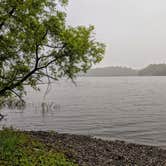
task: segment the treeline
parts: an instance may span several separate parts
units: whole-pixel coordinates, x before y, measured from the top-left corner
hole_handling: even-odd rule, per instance
[[[145,68],[141,70],[139,70],[138,74],[141,76],[166,76],[166,64],[151,64]]]
[[[81,74],[81,76],[89,76],[100,77],[109,76],[107,77],[111,76],[109,77],[114,76],[134,76],[138,75],[138,71],[127,67],[105,67],[103,68],[98,68],[89,70],[86,74]]]
[[[98,68],[89,70],[86,74],[81,73],[80,76],[89,76],[100,77],[109,76],[107,77],[116,76],[166,76],[166,64],[151,64],[145,68],[139,70],[131,69],[133,68],[123,67],[110,67]]]

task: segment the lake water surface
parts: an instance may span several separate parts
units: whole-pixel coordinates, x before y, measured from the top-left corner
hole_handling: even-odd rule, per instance
[[[51,85],[46,96],[44,97],[45,90],[47,89],[47,85],[40,85],[41,92],[35,92],[31,89],[27,87],[28,93],[26,98],[27,106],[25,110],[7,109],[3,109],[3,114],[7,115],[5,119],[0,122],[1,126],[11,126],[26,130],[52,130],[63,133],[63,132],[88,135],[106,139],[116,139],[145,144],[157,145],[162,146],[166,146],[166,77],[91,77],[87,78],[78,78],[76,82],[77,86],[68,81],[63,81],[57,82]]]

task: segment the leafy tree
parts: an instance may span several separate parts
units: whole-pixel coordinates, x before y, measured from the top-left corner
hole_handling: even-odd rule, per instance
[[[27,93],[26,92],[23,86],[28,85],[37,90],[37,86],[43,79],[45,77],[49,79],[57,80],[63,77],[69,78],[73,80],[78,72],[86,72],[92,65],[101,61],[103,57],[105,45],[96,41],[93,33],[94,27],[92,26],[86,27],[82,26],[74,27],[68,26],[65,21],[66,15],[64,8],[67,4],[69,0],[0,0],[0,93],[1,99],[15,96],[20,98]]]

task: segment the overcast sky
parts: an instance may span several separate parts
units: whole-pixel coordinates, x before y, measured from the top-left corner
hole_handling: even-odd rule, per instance
[[[151,63],[162,63],[166,62],[166,0],[69,0],[69,5],[67,8],[68,19],[68,23],[72,25],[95,25],[96,39],[107,44],[107,49],[105,57],[102,63],[96,66],[98,67],[109,66],[113,66],[117,65],[126,66],[137,68],[145,67],[147,65]]]

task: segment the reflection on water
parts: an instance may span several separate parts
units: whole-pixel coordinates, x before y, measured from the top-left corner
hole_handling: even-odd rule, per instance
[[[83,134],[90,135],[106,139],[117,139],[126,140],[130,142],[134,142],[146,144],[161,145],[166,145],[166,132],[165,128],[166,124],[166,81],[166,77],[112,77],[110,78],[80,78],[77,82],[77,86],[65,81],[58,82],[52,85],[50,92],[44,99],[43,95],[47,86],[41,84],[41,92],[35,92],[31,89],[27,87],[28,95],[25,99],[27,101],[26,106],[19,109],[13,106],[9,108],[7,107],[3,108],[2,114],[7,115],[3,121],[1,121],[1,125],[12,126],[25,130],[54,130],[60,132],[67,132],[77,134]]]
[[[9,112],[16,113],[26,113],[24,112],[28,110],[26,109],[30,109],[35,110],[41,112],[42,116],[45,117],[43,116],[49,112],[55,112],[60,111],[60,104],[57,104],[53,102],[40,102],[36,103],[30,102],[21,103],[23,102],[18,103],[12,102],[13,103],[8,103],[4,104],[1,108],[1,109],[4,113],[4,109],[5,110]]]

